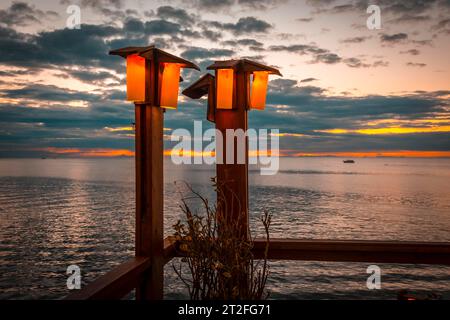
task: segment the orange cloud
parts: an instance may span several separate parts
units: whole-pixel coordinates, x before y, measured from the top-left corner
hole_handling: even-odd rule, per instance
[[[373,135],[383,135],[402,134],[425,133],[433,133],[450,132],[450,126],[435,126],[431,127],[393,127],[379,128],[357,129],[340,129],[318,130],[314,130],[314,132],[322,133],[337,134],[350,134]]]
[[[421,158],[450,158],[450,151],[422,151],[400,150],[395,151],[380,151],[358,152],[326,152],[304,153],[296,153],[292,156],[301,157],[347,157],[351,158],[374,157],[398,157]]]
[[[58,148],[51,147],[47,148],[37,150],[47,152],[52,154],[65,155],[69,155],[83,157],[130,157],[134,156],[134,151],[126,149],[119,149],[99,148],[91,149],[69,148]]]

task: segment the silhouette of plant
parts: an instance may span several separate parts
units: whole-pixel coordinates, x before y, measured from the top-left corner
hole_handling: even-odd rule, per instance
[[[196,300],[259,300],[268,298],[268,293],[265,288],[269,272],[267,257],[270,240],[269,231],[271,220],[271,214],[266,211],[261,218],[265,232],[265,248],[263,258],[258,260],[254,258],[252,251],[254,244],[250,231],[242,228],[242,219],[233,218],[229,213],[240,208],[239,202],[233,201],[231,205],[225,201],[225,192],[231,192],[223,186],[218,186],[216,180],[212,179],[214,188],[217,193],[216,204],[210,205],[207,199],[187,184],[188,195],[181,198],[181,208],[185,216],[185,221],[179,220],[173,227],[175,231],[173,239],[180,254],[184,256],[178,266],[172,264],[175,272],[187,288],[191,299]],[[194,199],[200,200],[204,213],[193,212],[187,202]],[[245,218],[241,213],[240,217]]]

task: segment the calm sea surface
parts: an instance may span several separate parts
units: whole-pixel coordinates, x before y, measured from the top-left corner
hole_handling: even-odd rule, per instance
[[[132,159],[1,159],[0,164],[0,299],[59,299],[68,294],[66,268],[73,263],[81,267],[84,285],[132,256],[134,243],[134,163]],[[277,176],[261,176],[255,168],[249,173],[250,188],[251,224],[254,235],[261,233],[260,214],[266,209],[273,213],[272,237],[330,239],[366,239],[391,240],[450,241],[450,159],[401,159],[391,158],[357,159],[355,164],[343,164],[340,158],[283,158]],[[271,262],[271,273],[268,287],[272,298],[293,298],[297,299],[318,298],[372,298],[395,299],[399,290],[406,289],[421,293],[436,293],[450,299],[450,267],[415,265],[398,265],[378,264],[382,271],[382,290],[368,290],[366,284],[368,263]],[[165,234],[170,235],[172,225],[181,215],[178,207],[180,195],[184,190],[177,181],[185,181],[208,197],[213,197],[208,180],[215,175],[213,166],[173,166],[167,158],[165,166]],[[166,298],[186,298],[183,287],[174,274],[170,263],[166,268]]]

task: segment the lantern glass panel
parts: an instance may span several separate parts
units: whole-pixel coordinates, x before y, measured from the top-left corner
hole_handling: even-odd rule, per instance
[[[127,101],[146,101],[145,92],[145,58],[135,54],[127,56]]]
[[[174,63],[164,63],[163,66],[161,89],[160,102],[160,107],[165,108],[177,109],[178,98],[180,75],[180,71],[181,65]]]
[[[268,79],[269,73],[265,71],[255,71],[253,74],[253,80],[251,89],[250,108],[255,109],[264,110],[266,102],[267,91],[268,87]]]
[[[217,102],[216,104],[218,109],[233,109],[233,93],[234,73],[233,69],[217,69]]]

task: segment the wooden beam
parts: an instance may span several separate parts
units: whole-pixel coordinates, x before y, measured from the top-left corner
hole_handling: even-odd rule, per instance
[[[393,263],[418,264],[435,264],[450,265],[450,243],[422,242],[371,241],[335,240],[306,240],[284,239],[271,239],[268,254],[268,259],[279,260],[296,260],[319,261],[350,262]],[[264,256],[265,241],[257,238],[254,242],[254,254],[256,258],[260,258]]]
[[[134,257],[134,258],[120,265],[80,290],[75,291],[67,296],[64,300],[99,300],[120,299],[133,290],[142,280],[142,275],[149,270],[151,265],[150,258],[146,257]]]
[[[346,240],[308,240],[286,239],[271,239],[268,254],[269,260],[325,261],[336,262],[358,262],[420,264],[429,264],[450,265],[450,243],[430,242],[413,242]],[[255,238],[253,252],[255,258],[259,259],[264,256],[265,244],[265,240]],[[183,256],[179,252],[171,248],[171,254],[177,257]]]

